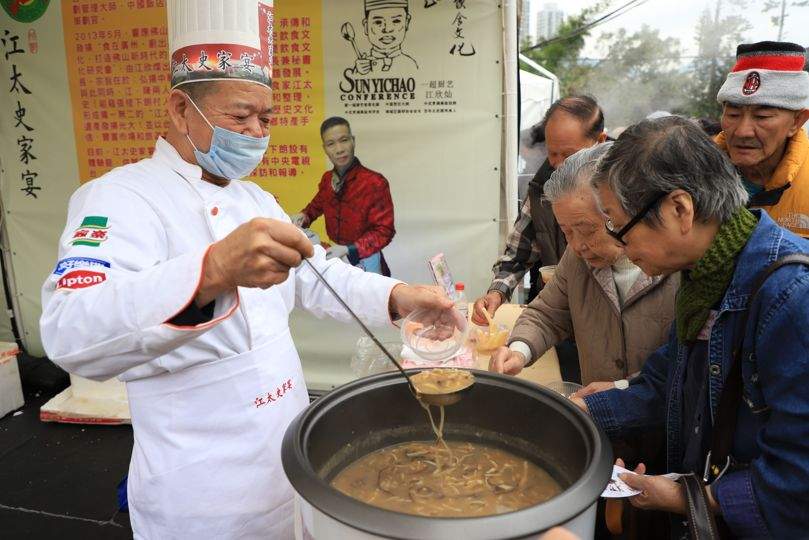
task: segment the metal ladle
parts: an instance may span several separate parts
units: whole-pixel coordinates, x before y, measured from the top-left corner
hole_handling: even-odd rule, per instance
[[[317,277],[320,282],[326,287],[342,306],[353,318],[357,322],[364,332],[390,360],[406,379],[409,385],[411,391],[416,399],[428,405],[441,406],[451,405],[458,402],[471,388],[474,383],[474,380],[467,386],[451,392],[443,393],[423,393],[418,391],[411,378],[395,358],[362,321],[325,279],[323,275],[319,272],[308,258],[303,259]]]

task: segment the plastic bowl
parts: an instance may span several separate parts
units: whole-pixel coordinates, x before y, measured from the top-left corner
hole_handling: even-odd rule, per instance
[[[567,398],[572,394],[583,388],[582,385],[573,382],[561,381],[554,381],[544,385],[548,388],[558,393]]]
[[[488,326],[480,326],[474,325],[471,331],[471,340],[474,344],[475,348],[478,352],[486,353],[495,351],[499,347],[504,346],[510,333],[509,327],[495,322],[497,329],[493,334]]]
[[[467,329],[467,323],[465,317],[457,310],[453,308],[446,310],[418,310],[413,312],[406,317],[401,327],[402,342],[415,352],[422,359],[434,361],[446,360],[454,356],[461,348],[466,341]]]
[[[556,265],[550,265],[548,266],[542,266],[539,270],[543,283],[546,284],[551,281],[555,274],[557,267]]]

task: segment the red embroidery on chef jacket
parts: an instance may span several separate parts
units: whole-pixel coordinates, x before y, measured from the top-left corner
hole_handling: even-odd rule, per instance
[[[267,392],[266,397],[262,395],[255,398],[254,402],[253,402],[256,408],[260,407],[264,405],[271,404],[276,402],[283,398],[285,394],[293,389],[293,379],[289,379],[274,390]]]

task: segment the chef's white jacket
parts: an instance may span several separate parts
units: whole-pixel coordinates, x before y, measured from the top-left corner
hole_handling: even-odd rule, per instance
[[[309,402],[300,364],[288,327],[288,315],[296,304],[321,317],[328,316],[348,322],[348,315],[305,265],[291,271],[288,280],[267,290],[242,288],[216,298],[211,320],[190,327],[170,323],[194,301],[209,246],[255,216],[290,221],[273,197],[249,181],[233,181],[223,188],[202,180],[200,168],[183,160],[172,146],[161,137],[151,158],[119,168],[79,188],[71,199],[56,267],[43,286],[41,330],[47,356],[67,371],[96,380],[118,377],[126,382],[135,436],[129,479],[130,515],[135,538],[282,538],[291,536],[292,491],[280,465],[280,442],[287,425]],[[317,245],[313,261],[333,287],[369,325],[389,325],[388,298],[397,281],[363,271],[334,259],[326,262],[324,250]]]

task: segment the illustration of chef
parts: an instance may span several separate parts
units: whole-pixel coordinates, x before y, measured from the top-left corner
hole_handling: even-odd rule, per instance
[[[411,22],[408,0],[365,0],[364,5],[365,16],[362,25],[371,46],[369,53],[361,52],[355,43],[355,32],[352,24],[348,21],[341,26],[342,37],[351,43],[357,56],[353,70],[356,75],[365,75],[372,74],[377,76],[402,72],[407,72],[418,69],[418,64],[414,58],[401,49]]]

